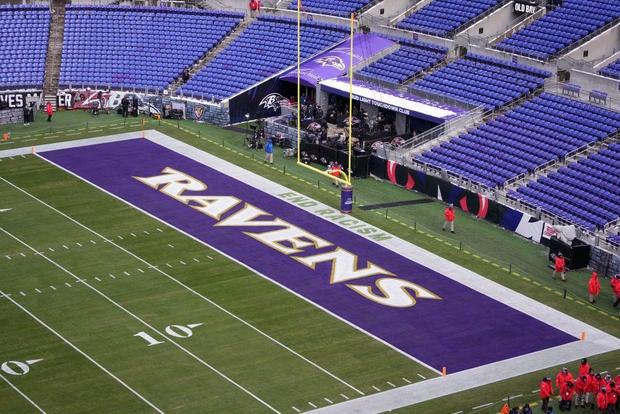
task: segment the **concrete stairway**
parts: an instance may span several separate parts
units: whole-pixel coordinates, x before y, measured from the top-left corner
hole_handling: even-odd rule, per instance
[[[51,102],[55,111],[56,107],[56,94],[58,89],[63,42],[65,17],[65,0],[53,0],[52,5],[52,11],[48,46],[46,62],[46,68],[43,87],[44,103]]]

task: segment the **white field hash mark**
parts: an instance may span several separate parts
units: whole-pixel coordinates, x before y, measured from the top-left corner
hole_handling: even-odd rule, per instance
[[[121,246],[107,239],[99,233],[33,195],[5,179],[0,177],[1,182],[2,181],[75,224],[100,238],[107,241],[114,246],[128,255],[143,263],[170,280],[213,306],[241,323],[255,332],[289,352],[322,372],[328,376],[344,385],[358,394],[364,396],[365,393],[309,359],[261,330],[200,293],[191,288],[162,270],[156,265],[154,265]],[[47,162],[83,180],[103,192],[129,205],[142,213],[161,221],[161,219],[146,212],[98,186],[74,174],[70,171],[48,160],[44,159]],[[179,232],[195,240],[198,240],[179,229],[175,229]],[[157,232],[163,233],[163,229],[156,227]],[[210,259],[213,260],[211,256],[206,256]],[[41,158],[39,154],[34,154]]]
[[[168,336],[139,317],[118,303],[101,291],[89,284],[72,272],[45,255],[41,254],[42,258],[78,281],[82,280],[82,283],[117,308],[124,312],[138,322],[159,335],[167,341],[198,362],[211,370],[219,376],[238,388],[274,412],[280,414],[276,409],[244,387],[208,363],[203,360],[186,348],[176,342]],[[31,250],[35,249],[25,242],[6,230],[0,226],[0,231]],[[45,324],[12,299],[9,299],[19,307],[45,326]],[[144,401],[161,413],[163,412],[136,393]],[[113,376],[107,369],[105,372]],[[4,294],[0,291],[0,296]],[[49,329],[55,333],[50,327]],[[64,340],[59,334],[58,336]],[[68,341],[67,344],[71,345]]]

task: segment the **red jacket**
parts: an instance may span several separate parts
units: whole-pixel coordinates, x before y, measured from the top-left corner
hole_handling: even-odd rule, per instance
[[[555,261],[555,271],[562,272],[566,271],[565,270],[565,261],[564,257],[558,256],[556,256]]]
[[[576,393],[581,394],[585,393],[587,390],[587,386],[588,384],[587,379],[583,381],[582,377],[578,377],[575,383],[575,389]]]
[[[46,105],[46,112],[48,115],[52,115],[53,113],[53,109],[51,103],[48,102]]]
[[[608,405],[606,393],[602,391],[599,391],[597,394],[596,401],[597,399],[597,405],[599,409],[603,409],[607,408]]]
[[[608,388],[607,391],[606,395],[607,401],[609,406],[614,405],[617,403],[618,397],[618,390],[615,388]]]
[[[598,276],[596,272],[593,272],[591,278],[589,279],[588,286],[588,293],[595,295],[598,295],[600,291],[601,287],[600,283],[598,279]]]
[[[579,372],[579,377],[587,375],[589,373],[590,367],[589,363],[587,361],[584,363],[580,363]]]
[[[540,398],[543,399],[549,397],[551,397],[554,393],[552,386],[551,381],[549,381],[543,380],[540,385]]]
[[[588,374],[587,377],[588,378],[587,382],[586,391],[591,393],[595,393],[599,391],[599,380],[595,378],[595,374]]]
[[[330,174],[335,177],[340,177],[341,166],[338,164],[333,164],[330,168],[331,172]]]
[[[560,398],[563,400],[567,401],[571,401],[575,393],[574,387],[573,386],[569,386],[567,381],[562,387],[560,393]]]
[[[616,276],[612,277],[610,281],[610,285],[617,298],[620,298],[620,276],[619,278],[617,274]]]
[[[445,220],[449,222],[454,221],[455,216],[454,209],[450,207],[447,207],[444,212],[445,216]]]
[[[566,382],[569,381],[573,384],[575,382],[572,374],[568,371],[565,374],[564,371],[561,371],[557,374],[556,379],[556,385],[560,390]]]

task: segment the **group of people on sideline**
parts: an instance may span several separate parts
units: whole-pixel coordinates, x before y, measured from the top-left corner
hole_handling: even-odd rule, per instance
[[[588,299],[591,304],[595,304],[601,291],[601,283],[597,272],[593,270],[587,285]],[[556,275],[560,274],[562,281],[566,281],[566,268],[565,259],[563,256],[562,252],[559,252],[553,257],[554,261],[554,269],[552,275],[552,279],[556,279]],[[620,275],[615,275],[610,278],[610,285],[614,294],[613,307],[617,307],[618,303],[620,303]]]
[[[555,378],[555,388],[551,377],[546,377],[541,380],[539,391],[541,400],[541,408],[543,413],[554,413],[553,408],[550,403],[552,397],[558,392],[558,409],[563,412],[581,408],[588,409],[599,414],[613,414],[620,413],[620,403],[618,398],[620,379],[620,373],[613,378],[611,374],[596,372],[589,364],[587,358],[583,358],[580,363],[576,377],[565,367],[560,370]]]

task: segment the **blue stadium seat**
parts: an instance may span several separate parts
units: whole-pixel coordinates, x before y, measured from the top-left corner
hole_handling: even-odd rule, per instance
[[[85,83],[90,86],[101,85],[123,88],[134,87],[138,89],[153,88],[163,89],[181,74],[184,67],[191,65],[214,46],[241,21],[243,14],[206,10],[195,10],[190,13],[185,9],[176,9],[157,7],[98,6],[94,9],[88,5],[67,5],[61,69],[62,86],[79,83]],[[99,34],[101,26],[113,33],[123,33],[123,36],[110,38]],[[170,27],[175,27],[175,38],[166,35]],[[89,56],[99,56],[97,65],[91,64]],[[124,75],[114,75],[113,71]],[[68,73],[69,68],[76,68]]]
[[[600,0],[564,0],[560,6],[549,12],[514,34],[495,45],[497,49],[526,56],[545,61],[555,56],[570,45],[602,28],[609,23],[620,18],[620,2],[612,2],[607,7],[603,7]]]

